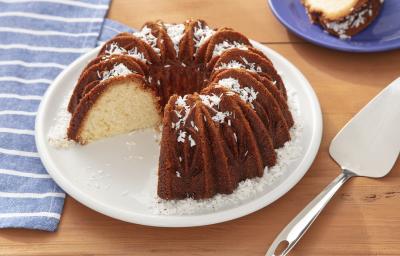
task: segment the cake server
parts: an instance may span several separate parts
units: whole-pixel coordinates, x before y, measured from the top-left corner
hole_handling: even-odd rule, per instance
[[[345,125],[332,141],[330,145],[329,152],[332,158],[338,163],[343,172],[333,181],[314,199],[287,225],[274,241],[265,256],[284,256],[288,254],[308,229],[334,195],[346,181],[353,177],[361,177],[380,178],[389,173],[396,161],[400,152],[400,77],[382,91]]]

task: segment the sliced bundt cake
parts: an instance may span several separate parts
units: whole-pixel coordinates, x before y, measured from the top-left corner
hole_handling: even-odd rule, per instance
[[[154,127],[162,123],[162,131],[159,166],[158,194],[162,199],[209,198],[218,193],[231,194],[240,181],[250,178],[263,176],[265,167],[275,166],[277,157],[275,149],[283,146],[290,138],[289,128],[293,126],[293,119],[288,107],[286,90],[283,81],[270,60],[260,51],[253,46],[247,37],[229,28],[213,30],[203,20],[189,20],[181,24],[170,24],[159,21],[146,23],[140,31],[133,33],[122,33],[105,43],[97,57],[88,64],[82,73],[71,97],[68,108],[72,115],[68,134],[68,138],[84,144],[94,140],[147,127]]]

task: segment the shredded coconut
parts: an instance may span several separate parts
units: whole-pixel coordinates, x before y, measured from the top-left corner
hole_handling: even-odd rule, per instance
[[[130,56],[140,60],[144,62],[146,62],[147,61],[143,53],[138,51],[137,47],[135,47],[130,50],[129,50],[127,54]]]
[[[222,112],[218,110],[221,99],[223,95],[222,94],[218,96],[214,94],[210,95],[199,95],[199,96],[203,103],[204,104],[210,108],[216,114],[213,116],[212,117],[213,122],[224,123],[226,118],[232,115],[232,112],[227,112],[229,111]]]
[[[179,52],[179,44],[184,34],[185,29],[185,25],[183,24],[164,24],[166,28],[167,32],[167,33],[171,39],[174,45],[174,49],[175,49],[177,56]]]
[[[174,110],[175,113],[178,118],[178,120],[176,123],[172,123],[172,127],[177,131],[179,131],[179,134],[177,139],[179,143],[180,142],[184,143],[185,141],[186,136],[186,132],[182,130],[180,130],[183,125],[185,124],[190,112],[191,108],[187,103],[186,101],[187,99],[187,95],[183,96],[185,97],[179,96],[175,102],[176,106],[180,107],[180,110]],[[189,134],[189,139],[190,141],[191,137]]]
[[[351,37],[345,34],[350,28],[356,28],[362,25],[366,22],[366,17],[367,15],[372,16],[372,10],[369,8],[367,8],[358,13],[355,13],[346,17],[347,18],[343,21],[333,22],[326,23],[327,28],[332,30],[338,34],[340,39],[347,39]]]
[[[199,96],[203,103],[204,104],[209,107],[213,109],[216,105],[218,108],[221,100],[222,94],[219,96],[213,94],[211,95],[199,95]]]
[[[157,38],[152,34],[151,29],[146,26],[144,26],[141,31],[135,32],[134,31],[133,35],[139,38],[151,46],[157,54],[160,54],[161,52],[159,48],[157,46]]]
[[[235,41],[231,43],[225,40],[221,43],[215,45],[213,53],[213,57],[221,55],[221,54],[227,50],[231,49],[236,48],[244,50],[248,50],[248,48],[245,44],[241,43]]]
[[[218,84],[222,86],[239,95],[242,100],[247,103],[251,105],[252,109],[254,107],[252,103],[257,97],[258,93],[251,87],[241,87],[238,80],[230,77],[229,78],[225,78],[218,81]]]
[[[179,130],[179,134],[177,140],[179,142],[184,143],[185,141],[186,136],[186,132],[181,130],[180,132]]]
[[[113,54],[118,55],[125,54],[127,52],[126,49],[125,49],[121,47],[115,42],[114,42],[108,46],[105,51],[105,54],[108,55],[115,55]]]
[[[255,63],[251,62],[248,61],[245,57],[241,57],[241,58],[246,65],[246,69],[253,72],[262,72],[262,68]]]
[[[225,119],[231,115],[231,112],[226,111],[224,112],[217,112],[212,118],[212,119],[214,122],[223,123],[225,122]]]
[[[233,133],[233,136],[236,142],[238,141],[236,133]]]
[[[191,135],[190,134],[188,138],[190,142],[190,147],[192,147],[196,145],[196,143],[194,139],[193,139]]]
[[[180,96],[178,97],[175,103],[176,105],[182,107],[186,106],[186,103],[187,95],[183,96],[185,97]]]
[[[60,107],[58,111],[54,121],[54,125],[52,125],[49,131],[47,136],[49,144],[54,147],[59,149],[64,148],[68,148],[76,144],[73,140],[68,140],[67,135],[67,131],[71,117],[71,115],[67,110],[67,106],[70,98],[70,94],[69,97],[66,97]]]
[[[230,62],[226,63],[221,63],[217,68],[216,66],[215,70],[228,69],[241,69],[241,68],[245,69],[247,67],[241,63],[235,60],[231,60]]]
[[[175,128],[176,130],[180,129],[181,125],[184,125],[188,116],[190,112],[190,108],[189,105],[186,104],[187,96],[186,94],[184,97],[180,96],[177,99],[175,103],[178,107],[182,107],[180,111],[175,110],[175,112],[177,116],[179,119],[175,124]],[[183,115],[182,113],[183,111]]]
[[[124,64],[120,63],[115,65],[114,66],[110,71],[104,71],[102,75],[102,80],[105,80],[114,77],[123,76],[134,73],[135,72],[133,72],[127,68]]]
[[[208,25],[203,26],[201,22],[199,20],[198,23],[196,27],[194,29],[194,37],[193,39],[195,43],[194,45],[197,53],[198,48],[200,48],[204,43],[206,41],[215,33],[215,31],[207,26]]]
[[[215,68],[215,70],[228,69],[245,69],[251,72],[258,72],[256,73],[262,72],[262,68],[254,63],[248,62],[246,58],[242,57],[241,58],[245,64],[239,62],[235,60],[231,60],[231,61],[227,63],[223,63],[219,64],[219,66]]]
[[[130,56],[145,62],[147,61],[143,53],[139,52],[139,51],[136,46],[132,49],[128,51],[125,49],[121,47],[115,42],[113,42],[113,43],[109,45],[105,51],[105,54],[109,56],[112,55],[122,55],[126,54]]]

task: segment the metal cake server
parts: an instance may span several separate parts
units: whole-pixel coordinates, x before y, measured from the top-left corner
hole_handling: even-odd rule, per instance
[[[384,176],[389,173],[396,161],[400,152],[400,77],[382,91],[345,125],[332,141],[330,145],[329,152],[331,156],[341,167],[342,173],[333,181],[314,199],[287,225],[274,241],[265,256],[284,256],[288,254],[308,229],[334,195],[346,181],[353,177],[360,176],[364,177],[379,178]]]

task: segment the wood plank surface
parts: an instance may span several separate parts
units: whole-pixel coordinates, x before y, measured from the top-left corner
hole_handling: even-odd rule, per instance
[[[263,43],[272,42],[302,42],[302,40],[294,36],[285,30],[275,18],[267,5],[267,0],[249,0],[247,1],[239,0],[145,0],[118,0],[112,2],[109,17],[138,29],[147,21],[154,21],[159,19],[170,22],[181,22],[190,18],[198,18],[206,20],[208,24],[214,27],[231,27],[242,32],[248,37]]]
[[[230,26],[262,42],[268,42],[268,46],[280,53],[300,69],[309,80],[316,92],[322,107],[324,119],[324,131],[322,144],[316,159],[306,176],[286,195],[268,207],[242,218],[228,222],[204,227],[171,229],[140,226],[112,219],[89,209],[69,197],[66,201],[65,209],[58,232],[52,233],[24,230],[0,230],[0,255],[196,255],[211,255],[248,256],[263,255],[275,237],[287,223],[339,173],[339,167],[329,158],[328,147],[331,140],[343,125],[371,99],[390,82],[400,75],[400,51],[372,54],[354,54],[337,52],[309,44],[289,34],[273,17],[264,0],[245,1],[237,0],[206,1],[152,0],[114,0],[110,10],[109,17],[138,28],[143,22],[159,18],[168,21],[181,21],[189,17],[199,17],[205,19],[214,26]],[[339,192],[298,245],[290,255],[308,256],[333,255],[400,255],[400,165],[398,162],[387,177],[377,180],[362,178],[354,178]]]

